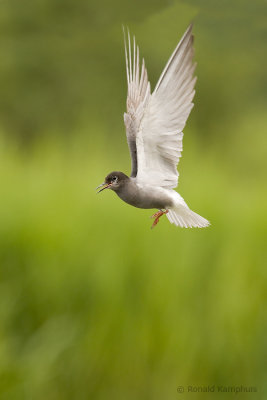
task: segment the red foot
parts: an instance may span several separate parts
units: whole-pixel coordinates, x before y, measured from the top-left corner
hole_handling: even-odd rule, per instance
[[[155,219],[151,227],[152,230],[158,223],[159,221],[159,218],[163,215],[168,213],[168,210],[162,211],[163,210],[159,210],[159,211],[151,216],[151,218],[155,218]]]

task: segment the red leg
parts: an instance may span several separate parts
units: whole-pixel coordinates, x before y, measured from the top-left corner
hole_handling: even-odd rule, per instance
[[[151,218],[155,218],[155,219],[151,227],[152,230],[158,223],[159,221],[159,218],[163,215],[168,213],[168,210],[162,211],[164,210],[159,210],[159,211],[151,216]]]

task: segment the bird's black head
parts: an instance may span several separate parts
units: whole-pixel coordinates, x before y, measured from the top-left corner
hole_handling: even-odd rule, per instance
[[[99,185],[97,189],[103,186],[103,188],[98,191],[98,193],[108,188],[114,190],[114,191],[118,191],[127,181],[129,178],[128,176],[123,173],[119,171],[113,171],[106,176],[105,181],[105,182],[100,185]]]

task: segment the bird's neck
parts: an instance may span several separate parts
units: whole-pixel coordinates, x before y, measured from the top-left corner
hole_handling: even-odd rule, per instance
[[[134,179],[130,178],[129,178],[125,181],[124,185],[116,190],[117,195],[123,200],[128,203],[129,203],[131,198],[135,197],[137,189],[137,186]]]

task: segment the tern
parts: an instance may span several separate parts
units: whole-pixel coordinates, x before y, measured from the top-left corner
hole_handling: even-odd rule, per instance
[[[127,39],[124,32],[124,41],[128,90],[126,107],[127,111],[124,115],[124,120],[128,145],[130,151],[132,166],[130,177],[119,171],[113,171],[107,175],[104,182],[97,187],[99,193],[106,189],[111,189],[125,202],[137,208],[159,210],[150,218],[154,218],[152,229],[157,225],[161,216],[165,214],[171,223],[181,227],[195,227],[202,228],[210,225],[209,221],[192,211],[181,196],[174,190],[178,184],[178,175],[177,166],[181,156],[182,149],[183,129],[193,106],[194,88],[196,80],[194,73],[196,65],[193,60],[194,55],[192,27],[192,23],[185,32],[166,65],[152,94],[144,60],[143,58],[140,69],[139,48],[136,44],[135,37],[131,41],[129,30]]]

